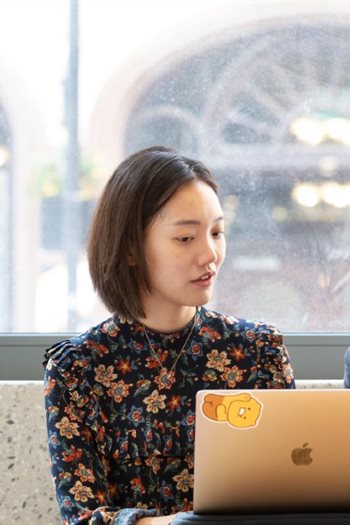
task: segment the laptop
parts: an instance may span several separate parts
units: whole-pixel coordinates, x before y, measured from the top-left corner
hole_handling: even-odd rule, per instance
[[[350,389],[305,390],[295,390],[210,390],[197,392],[196,401],[196,420],[194,462],[194,514],[235,514],[350,511]]]

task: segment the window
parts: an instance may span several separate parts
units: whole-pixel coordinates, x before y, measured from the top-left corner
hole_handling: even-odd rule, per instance
[[[108,316],[91,289],[84,249],[87,230],[97,196],[116,164],[132,151],[157,143],[174,146],[182,153],[203,159],[218,177],[229,230],[228,252],[212,306],[229,313],[272,321],[284,332],[349,333],[350,304],[349,245],[350,182],[349,175],[350,116],[348,103],[350,90],[350,26],[347,22],[350,9],[348,3],[267,3],[263,12],[260,2],[220,2],[209,0],[127,2],[36,0],[26,3],[15,0],[2,5],[3,30],[0,35],[0,169],[0,271],[4,285],[0,291],[0,328],[2,332],[67,332],[82,330]]]
[[[2,278],[3,285],[0,292],[0,304],[3,305],[6,301],[10,305],[11,275],[11,259],[9,255],[11,251],[10,245],[11,213],[9,204],[11,193],[11,160],[11,132],[8,124],[7,117],[1,105],[0,106],[0,208],[2,211],[0,215],[0,274]],[[6,311],[2,307],[1,312],[0,330],[9,325],[9,320],[8,316],[10,308]]]

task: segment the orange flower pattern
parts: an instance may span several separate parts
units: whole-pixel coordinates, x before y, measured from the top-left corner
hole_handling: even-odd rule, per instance
[[[69,490],[70,493],[74,495],[74,499],[79,502],[83,502],[84,503],[88,501],[88,498],[94,498],[94,496],[90,487],[85,486],[80,482],[82,481],[76,481],[75,486],[70,489]]]
[[[64,523],[68,525],[101,525],[114,522],[115,513],[121,509],[154,509],[159,515],[192,510],[193,480],[193,453],[195,434],[195,394],[199,389],[256,388],[294,388],[293,373],[281,335],[274,327],[261,323],[228,317],[201,307],[197,312],[191,340],[179,359],[175,370],[170,371],[191,329],[191,322],[181,331],[169,334],[148,331],[152,346],[162,366],[150,354],[142,325],[114,316],[84,334],[62,342],[49,349],[46,354],[45,393],[49,448],[56,493]]]

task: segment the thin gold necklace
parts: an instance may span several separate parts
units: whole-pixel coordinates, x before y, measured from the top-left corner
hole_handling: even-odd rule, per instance
[[[153,347],[148,334],[145,326],[143,326],[146,339],[151,353],[159,365],[160,374],[163,376],[167,375],[172,377],[174,374],[174,370],[180,357],[183,353],[190,338],[193,332],[196,320],[197,314],[196,310],[193,320],[191,328],[183,346],[182,347],[170,370],[163,366],[156,353]]]

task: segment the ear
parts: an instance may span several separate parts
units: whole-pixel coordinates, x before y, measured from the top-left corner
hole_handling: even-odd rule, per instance
[[[135,258],[134,251],[131,247],[129,247],[127,255],[127,261],[129,266],[136,266],[136,262]]]

